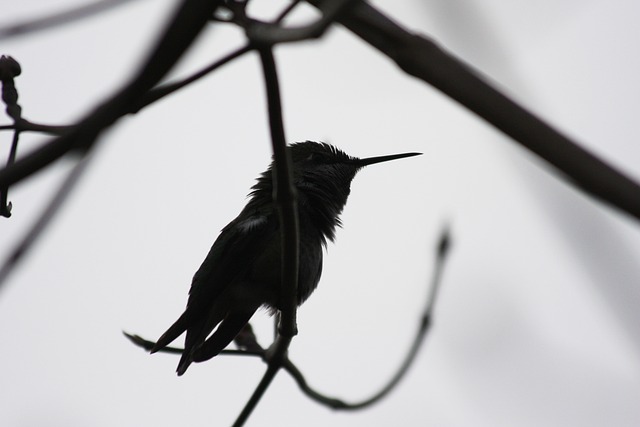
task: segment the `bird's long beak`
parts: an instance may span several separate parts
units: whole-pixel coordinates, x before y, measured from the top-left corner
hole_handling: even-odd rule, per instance
[[[382,156],[372,157],[361,159],[355,158],[354,162],[357,166],[362,167],[369,165],[398,159],[420,155],[423,154],[414,152],[412,153],[405,153],[397,154]]]

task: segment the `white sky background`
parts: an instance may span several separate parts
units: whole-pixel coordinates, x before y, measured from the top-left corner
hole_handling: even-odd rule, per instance
[[[299,312],[299,331],[289,353],[312,385],[324,392],[351,400],[367,397],[384,383],[404,355],[416,326],[432,268],[433,250],[441,225],[450,223],[455,241],[437,308],[434,328],[408,376],[390,397],[365,412],[337,413],[309,401],[286,374],[279,375],[246,425],[367,426],[411,425],[422,426],[636,426],[640,424],[640,266],[640,223],[585,196],[561,181],[539,160],[435,90],[403,74],[396,66],[346,31],[338,27],[320,41],[277,48],[288,140],[326,140],[360,157],[411,151],[423,151],[425,156],[369,167],[356,176],[335,245],[330,245],[319,289]],[[256,57],[251,54],[193,86],[123,121],[104,137],[80,186],[0,295],[0,426],[230,426],[261,377],[265,365],[254,359],[221,357],[191,367],[184,377],[175,376],[176,356],[147,354],[124,339],[121,329],[155,340],[183,311],[191,278],[221,228],[240,211],[253,180],[268,164],[270,154],[263,84]],[[520,102],[639,180],[640,45],[640,7],[635,1],[428,1],[373,2],[412,30],[431,35],[446,48],[484,72]],[[0,52],[20,61],[24,73],[16,80],[24,116],[34,122],[69,124],[125,82],[157,34],[174,1],[139,1],[94,19],[21,38],[0,42]],[[10,191],[14,217],[0,221],[1,256],[22,236],[71,164],[62,161]],[[185,75],[242,44],[239,32],[224,28],[207,31],[172,76]],[[44,12],[42,0],[0,1],[2,24]],[[263,346],[269,343],[271,320],[262,312],[253,321]],[[22,154],[44,137],[24,135],[20,148]],[[10,143],[10,133],[2,133],[2,159]],[[49,2],[51,12],[71,2]]]

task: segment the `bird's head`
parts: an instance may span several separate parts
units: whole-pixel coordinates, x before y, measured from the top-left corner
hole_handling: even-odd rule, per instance
[[[295,185],[302,190],[312,190],[316,187],[330,191],[344,197],[345,202],[350,190],[350,184],[358,171],[365,166],[382,162],[418,155],[421,153],[407,153],[361,159],[356,157],[350,156],[341,150],[329,144],[320,142],[305,141],[296,143],[290,146]]]

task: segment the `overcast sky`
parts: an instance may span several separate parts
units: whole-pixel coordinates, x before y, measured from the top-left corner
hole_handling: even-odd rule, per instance
[[[338,26],[321,40],[276,48],[288,141],[325,140],[360,158],[406,151],[423,151],[424,156],[368,167],[356,176],[335,245],[330,243],[319,288],[299,312],[299,333],[289,354],[317,390],[352,401],[370,396],[392,374],[410,344],[427,291],[437,237],[444,224],[450,224],[454,243],[431,333],[408,376],[390,396],[366,412],[336,413],[308,400],[286,374],[280,374],[246,425],[309,426],[636,426],[640,424],[640,223],[574,190],[541,161],[445,96],[403,73],[386,58]],[[175,376],[176,356],[146,353],[123,338],[122,329],[155,340],[182,313],[191,279],[221,228],[237,215],[255,178],[269,163],[270,151],[263,84],[256,55],[248,55],[191,87],[122,121],[102,138],[83,180],[46,233],[0,293],[0,426],[224,426],[232,423],[258,382],[265,366],[255,359],[220,357],[192,366],[182,378]],[[640,182],[640,56],[640,5],[632,0],[497,1],[422,0],[372,2],[408,28],[430,36],[526,106]],[[123,84],[143,58],[176,2],[140,0],[97,17],[29,36],[0,41],[0,54],[12,55],[23,67],[16,81],[25,118],[48,124],[70,124]],[[29,227],[72,163],[63,160],[12,189],[13,217],[0,220],[3,258]],[[171,77],[186,75],[244,43],[240,32],[225,26],[207,30]],[[28,0],[0,0],[2,25],[82,2]],[[271,341],[271,319],[262,311],[252,321],[264,346]],[[48,138],[24,134],[20,147],[21,155]],[[0,154],[4,160],[12,136],[1,133]],[[276,3],[254,1],[256,13],[262,14]],[[304,7],[299,19],[313,15]]]

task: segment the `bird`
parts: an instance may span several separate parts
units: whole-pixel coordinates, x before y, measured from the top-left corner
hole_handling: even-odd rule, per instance
[[[186,331],[185,344],[177,369],[177,375],[183,375],[191,363],[209,360],[220,353],[236,336],[260,307],[264,307],[274,314],[281,308],[280,292],[281,272],[281,243],[279,218],[273,200],[273,171],[275,164],[273,158],[270,167],[258,177],[249,194],[247,203],[238,216],[223,228],[192,280],[185,311],[157,341],[150,352],[154,353],[166,347]],[[334,242],[336,227],[342,227],[340,217],[350,192],[350,185],[357,172],[367,165],[419,155],[423,153],[406,153],[360,159],[349,155],[334,146],[324,142],[304,141],[288,145],[292,168],[292,180],[297,191],[299,239],[299,262],[297,304],[301,305],[316,288],[321,276],[324,250],[328,241]]]

